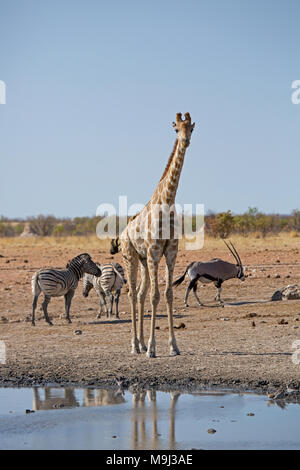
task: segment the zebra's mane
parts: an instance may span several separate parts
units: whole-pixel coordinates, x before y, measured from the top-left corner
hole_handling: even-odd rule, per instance
[[[83,272],[81,266],[81,262],[82,258],[87,256],[88,257],[90,258],[90,255],[87,253],[83,253],[77,256],[72,259],[67,263],[66,268],[71,270],[75,273],[78,280],[82,277]]]

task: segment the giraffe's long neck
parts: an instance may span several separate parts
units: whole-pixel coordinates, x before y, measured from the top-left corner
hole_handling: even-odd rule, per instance
[[[175,198],[178,186],[180,176],[184,160],[186,148],[178,139],[175,143],[174,148],[157,188],[153,194],[153,200],[158,203],[171,205],[175,202]]]

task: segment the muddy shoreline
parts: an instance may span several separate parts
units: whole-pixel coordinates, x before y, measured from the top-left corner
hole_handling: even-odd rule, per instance
[[[143,378],[133,377],[122,377],[121,389],[135,392],[139,392],[148,390],[163,391],[167,392],[176,391],[183,393],[191,393],[209,391],[222,391],[236,393],[253,393],[261,395],[268,395],[272,401],[279,403],[300,403],[300,397],[299,382],[296,381],[287,383],[279,380],[273,381],[256,380],[244,381],[237,379],[223,380],[222,378],[212,380],[208,379],[196,379],[192,377],[188,377],[179,379],[170,379],[154,377]],[[30,387],[87,388],[97,389],[116,390],[120,389],[120,382],[119,377],[113,379],[105,378],[89,380],[80,380],[70,377],[59,377],[55,374],[51,379],[51,373],[46,380],[38,376],[12,376],[11,370],[6,378],[2,372],[0,378],[0,387]],[[280,398],[275,398],[277,394]]]
[[[251,393],[265,396],[270,394],[270,389],[274,391],[274,395],[286,390],[286,384],[273,383],[269,383],[263,386],[259,383],[235,383],[235,380],[229,382],[220,380],[218,383],[207,380],[198,382],[199,381],[189,380],[171,383],[167,381],[158,383],[154,385],[152,380],[146,380],[138,382],[126,379],[126,384],[123,388],[124,391],[128,390],[132,392],[141,392],[151,390],[165,392],[170,392],[175,391],[181,393],[218,392],[224,392],[236,394],[241,393]],[[82,381],[78,382],[72,381],[64,381],[52,382],[21,379],[17,377],[0,381],[0,388],[29,388],[36,387],[41,388],[45,387],[58,388],[84,388],[112,390],[116,391],[120,388],[116,385],[116,381]],[[300,391],[296,391],[291,394],[284,394],[279,399],[269,398],[271,402],[278,404],[282,406],[289,403],[300,404]]]

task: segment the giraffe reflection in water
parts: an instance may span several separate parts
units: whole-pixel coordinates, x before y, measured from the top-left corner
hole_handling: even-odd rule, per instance
[[[44,394],[44,398],[40,398],[40,392],[38,387],[33,387],[33,410],[47,410],[55,408],[72,407],[76,407],[80,406],[80,405],[75,396],[75,389],[70,387],[61,389],[60,388],[46,387],[43,388]],[[63,396],[61,396],[61,392],[63,392]]]
[[[125,403],[124,392],[119,389],[116,391],[112,390],[96,389],[98,390],[92,389],[85,389],[84,391],[83,406],[87,407],[104,406],[120,404]]]
[[[160,435],[158,431],[158,413],[156,397],[156,391],[150,390],[152,391],[146,391],[133,393],[132,401],[133,403],[132,426],[132,436],[131,449],[135,450],[144,449],[157,449],[162,448],[161,443]],[[180,395],[180,392],[170,392],[169,423],[169,449],[175,449],[175,407]],[[146,422],[151,419],[152,425],[151,433],[147,432]],[[150,404],[150,408],[146,406],[146,395]]]
[[[157,392],[152,390],[136,392],[132,390],[131,431],[131,447],[133,450],[144,449],[157,449],[162,448],[165,444],[165,438],[160,435],[158,428],[159,415],[162,411],[157,409]],[[76,390],[70,387],[64,388],[44,387],[41,392],[37,386],[33,390],[33,410],[48,410],[57,408],[72,407],[97,407],[124,404],[126,401],[122,387],[117,390],[92,389],[88,388],[83,390],[83,395],[81,403],[76,399],[75,394]],[[168,444],[169,449],[175,449],[175,409],[180,393],[178,392],[170,392],[170,394]]]

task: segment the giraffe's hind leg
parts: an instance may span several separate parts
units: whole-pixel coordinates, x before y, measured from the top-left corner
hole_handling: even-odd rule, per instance
[[[140,352],[146,352],[147,348],[144,341],[143,321],[144,319],[144,307],[146,295],[149,287],[149,274],[146,260],[140,260],[141,276],[141,281],[138,292],[137,296],[138,306],[138,340],[139,344]]]
[[[134,354],[140,352],[139,345],[137,337],[136,318],[136,306],[137,300],[136,285],[137,281],[138,259],[137,254],[134,249],[129,239],[126,239],[121,241],[123,257],[127,275],[129,292],[128,294],[130,302],[131,307],[132,327],[132,335],[131,339],[132,353]]]
[[[147,262],[150,280],[150,284],[151,290],[150,295],[152,310],[150,331],[150,335],[148,343],[147,353],[147,357],[152,358],[156,357],[155,329],[156,313],[160,297],[158,285],[158,261],[159,257],[148,254],[147,258]]]

